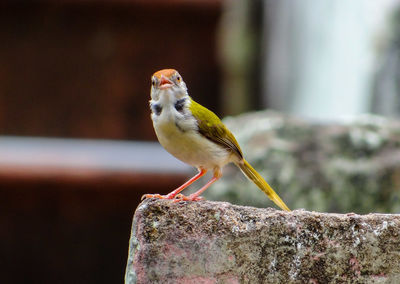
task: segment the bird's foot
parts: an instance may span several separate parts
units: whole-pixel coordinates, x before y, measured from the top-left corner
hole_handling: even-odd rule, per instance
[[[176,198],[176,196],[168,194],[167,195],[153,194],[144,194],[141,198],[141,200],[149,198],[164,199],[172,199]]]
[[[197,201],[206,200],[203,197],[192,194],[188,196],[186,196],[182,194],[178,194],[173,201],[174,203],[184,201]]]

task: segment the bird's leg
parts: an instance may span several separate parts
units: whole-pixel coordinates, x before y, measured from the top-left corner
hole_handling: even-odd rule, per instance
[[[207,182],[203,187],[194,193],[188,196],[178,195],[174,202],[185,201],[197,201],[205,199],[200,196],[211,184],[212,184],[219,179],[222,175],[221,169],[218,167],[214,169],[214,173],[212,179]]]
[[[168,199],[174,199],[178,193],[179,193],[194,182],[206,174],[207,170],[200,168],[198,173],[179,187],[173,191],[166,195],[154,194],[147,194],[143,195],[141,199],[148,198]]]

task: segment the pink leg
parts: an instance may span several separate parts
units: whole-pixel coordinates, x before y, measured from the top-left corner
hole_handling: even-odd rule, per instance
[[[203,199],[200,195],[212,184],[219,179],[222,175],[220,168],[216,168],[214,171],[214,173],[213,178],[209,181],[200,189],[194,193],[188,196],[179,195],[177,199],[174,200],[174,202],[185,201],[198,201]]]
[[[142,200],[145,198],[149,198],[168,199],[174,199],[177,194],[179,193],[194,182],[206,174],[207,170],[203,169],[199,169],[199,170],[198,174],[197,174],[182,185],[170,193],[166,195],[154,194],[146,194],[142,196]]]

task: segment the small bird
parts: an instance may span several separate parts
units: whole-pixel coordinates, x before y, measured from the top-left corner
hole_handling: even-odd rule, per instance
[[[149,198],[172,199],[176,202],[181,201],[197,201],[203,199],[200,195],[212,184],[222,177],[222,168],[229,163],[233,163],[271,199],[278,206],[285,211],[291,211],[276,193],[254,168],[244,159],[243,154],[234,136],[214,113],[196,102],[189,96],[187,87],[180,74],[175,69],[164,69],[154,73],[151,79],[151,98],[150,102],[151,116],[156,135],[161,145],[171,154],[182,161],[198,169],[198,173],[182,185],[167,195],[153,194],[145,194],[142,198]],[[187,197],[179,193],[207,173],[207,171],[213,171],[213,177],[199,190]]]

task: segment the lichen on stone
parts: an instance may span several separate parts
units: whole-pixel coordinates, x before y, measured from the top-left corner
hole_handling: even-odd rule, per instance
[[[322,213],[299,210],[284,212],[268,208],[264,209],[231,205],[225,202],[211,202],[207,201],[174,203],[169,200],[150,200],[143,201],[148,205],[139,207],[135,214],[132,232],[128,265],[126,275],[135,275],[137,278],[127,277],[129,284],[134,283],[396,283],[400,278],[400,215],[390,214],[371,214],[367,215]],[[158,220],[157,234],[152,233],[154,220]],[[141,246],[131,245],[138,242]]]

